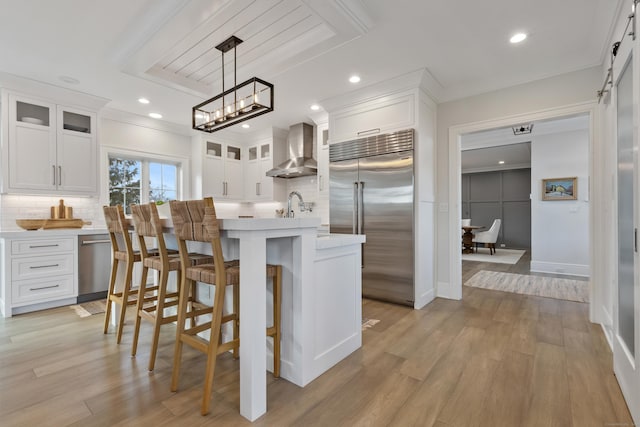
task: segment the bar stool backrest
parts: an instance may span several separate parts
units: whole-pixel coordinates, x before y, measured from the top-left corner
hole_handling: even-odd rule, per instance
[[[127,223],[124,216],[124,211],[121,205],[114,206],[103,206],[103,208],[107,230],[108,230],[114,254],[122,253],[129,257],[133,257],[134,252],[130,236],[128,232]]]
[[[171,201],[170,204],[173,226],[175,235],[178,241],[178,247],[182,266],[189,266],[189,257],[186,241],[207,242],[211,244],[217,284],[226,284],[226,274],[224,260],[220,238],[219,224],[217,219],[213,200],[210,196],[201,200],[177,201]],[[183,268],[183,275],[186,270]]]
[[[168,254],[163,232],[162,225],[155,203],[140,205],[131,205],[132,217],[136,233],[139,237],[140,245],[140,250],[143,257],[148,257],[148,250],[146,244],[145,237],[155,238],[158,246],[158,251],[162,261],[168,261]]]

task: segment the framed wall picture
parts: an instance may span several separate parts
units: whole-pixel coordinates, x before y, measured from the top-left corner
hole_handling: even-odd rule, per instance
[[[542,200],[548,201],[567,200],[577,200],[577,177],[569,177],[565,178],[556,178],[542,179]]]

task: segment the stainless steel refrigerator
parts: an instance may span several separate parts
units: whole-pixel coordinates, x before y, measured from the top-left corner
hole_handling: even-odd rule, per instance
[[[362,296],[412,306],[414,301],[414,187],[413,152],[414,130],[409,130],[374,136],[330,145],[330,233],[366,234],[366,242],[363,246],[362,268],[363,274]]]

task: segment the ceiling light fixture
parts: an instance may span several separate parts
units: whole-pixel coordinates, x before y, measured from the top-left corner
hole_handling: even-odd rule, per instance
[[[501,165],[505,163],[505,161],[501,160],[497,163],[500,164],[501,164]]]
[[[153,113],[149,113],[149,117],[156,119],[161,119],[163,116],[161,114],[152,112]]]
[[[532,124],[526,125],[522,125],[518,127],[514,127],[512,128],[514,135],[530,134],[532,132],[533,126],[533,122]]]
[[[250,125],[245,123],[245,124],[242,125],[242,128],[246,129],[250,128]]]
[[[523,41],[527,38],[527,34],[523,33],[516,33],[510,38],[510,42],[513,44],[519,43]]]
[[[138,102],[142,104],[148,104],[151,102],[146,98],[142,97],[138,99]]]
[[[243,41],[237,37],[232,36],[215,47],[222,52],[222,93],[197,105],[192,108],[192,128],[201,131],[211,133],[274,110],[274,85],[254,76],[241,84],[236,84],[236,47]],[[224,55],[233,48],[234,58],[234,87],[225,90]]]
[[[361,80],[361,78],[357,75],[352,75],[349,79],[350,82],[356,84],[354,83],[359,83]]]
[[[320,106],[316,104],[314,104],[310,106],[310,109],[314,111],[316,111],[320,110]]]

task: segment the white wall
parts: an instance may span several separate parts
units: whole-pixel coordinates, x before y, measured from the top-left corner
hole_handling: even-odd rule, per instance
[[[437,199],[438,203],[437,216],[437,271],[438,295],[441,295],[440,289],[449,287],[450,266],[449,211],[460,209],[459,203],[455,206],[449,206],[449,130],[452,126],[492,120],[582,103],[594,101],[595,93],[601,83],[601,68],[595,67],[589,69],[573,72],[492,92],[459,100],[439,104],[437,114]]]
[[[531,215],[531,271],[549,273],[589,276],[589,218],[588,175],[589,139],[588,130],[556,133],[534,137],[531,146],[531,182],[532,186]],[[578,200],[542,201],[542,179],[547,178],[573,177],[577,177]]]

